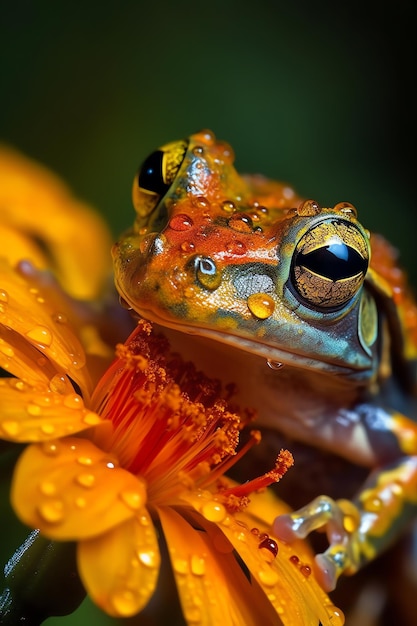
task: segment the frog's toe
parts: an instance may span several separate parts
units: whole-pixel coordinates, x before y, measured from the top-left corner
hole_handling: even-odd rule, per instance
[[[292,513],[279,516],[273,521],[273,533],[279,540],[291,543],[296,539],[304,539],[315,530],[325,530],[330,547],[325,552],[316,556],[316,575],[325,590],[330,591],[335,588],[338,577],[344,572],[354,572],[358,566],[356,555],[357,551],[357,532],[359,520],[359,515],[355,506],[350,502],[345,500],[335,501],[326,496],[320,496],[304,507]]]

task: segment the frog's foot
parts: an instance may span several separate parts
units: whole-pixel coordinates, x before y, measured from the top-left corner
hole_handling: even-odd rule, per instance
[[[338,577],[343,573],[352,573],[359,568],[359,536],[358,531],[360,520],[359,510],[349,500],[341,500],[335,501],[325,496],[320,496],[304,507],[290,514],[282,515],[276,518],[273,524],[273,531],[276,537],[288,543],[292,543],[295,539],[304,538],[314,530],[322,530],[326,532],[329,546],[325,552],[316,556],[315,560],[317,568],[316,575],[323,588],[328,592],[335,588]]]

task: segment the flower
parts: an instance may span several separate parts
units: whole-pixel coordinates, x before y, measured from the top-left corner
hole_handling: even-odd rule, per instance
[[[312,554],[302,540],[290,546],[278,542],[269,533],[273,518],[289,509],[265,488],[280,479],[292,463],[291,453],[282,450],[272,471],[240,486],[224,475],[260,437],[255,430],[246,444],[238,445],[245,421],[229,411],[219,386],[171,353],[165,339],[154,335],[149,324],[141,320],[126,342],[117,346],[116,358],[103,330],[103,311],[93,302],[83,303],[71,297],[100,292],[101,270],[90,283],[69,270],[77,265],[71,238],[59,242],[52,226],[37,230],[29,219],[27,232],[23,232],[25,206],[32,207],[25,196],[20,223],[6,209],[3,236],[14,235],[21,248],[3,247],[8,260],[0,260],[0,365],[6,376],[0,379],[0,437],[12,442],[29,443],[17,463],[11,490],[12,503],[20,519],[54,541],[76,541],[78,566],[83,585],[96,603],[110,615],[128,617],[141,611],[155,593],[161,564],[159,533],[164,534],[184,616],[188,624],[280,624],[291,626],[343,624],[343,618],[318,585],[311,570]],[[56,275],[69,294],[44,268],[50,255]],[[66,213],[66,195],[58,197],[56,207]],[[43,249],[50,244],[49,254],[42,258]],[[41,178],[34,176],[34,189]]]
[[[9,147],[0,146],[0,226],[1,256],[7,257],[12,266],[24,259],[30,261],[36,268],[53,270],[66,291],[73,296],[84,299],[92,299],[101,293],[106,280],[111,274],[110,250],[111,242],[110,232],[103,220],[89,206],[73,197],[66,185],[56,176],[44,167]]]

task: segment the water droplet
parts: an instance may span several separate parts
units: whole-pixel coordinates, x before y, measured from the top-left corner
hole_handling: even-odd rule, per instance
[[[13,348],[7,344],[5,343],[1,343],[0,346],[0,352],[5,355],[5,356],[10,358],[14,357],[15,354]]]
[[[208,520],[212,522],[221,522],[226,515],[226,510],[223,504],[219,502],[211,501],[203,505],[201,512],[204,517]]]
[[[86,466],[90,466],[93,464],[93,460],[90,457],[86,456],[81,456],[77,458],[77,462],[81,465]]]
[[[42,447],[42,451],[48,456],[57,456],[59,452],[59,447],[57,443],[52,443],[46,442],[48,443],[44,443]]]
[[[28,414],[32,416],[39,416],[41,413],[41,407],[35,404],[28,404],[26,408]]]
[[[47,347],[51,345],[52,341],[52,334],[48,328],[42,326],[38,326],[27,332],[26,335],[28,338],[43,346]]]
[[[63,313],[57,312],[58,313],[54,313],[52,316],[53,321],[59,324],[64,324],[68,322],[68,320],[67,316]]]
[[[135,492],[120,492],[120,497],[125,504],[131,509],[136,511],[141,508],[144,504],[144,499],[141,493]]]
[[[48,496],[52,496],[56,494],[57,489],[55,484],[49,481],[43,481],[40,485],[40,490],[42,494]]]
[[[326,611],[329,616],[329,620],[333,626],[344,626],[345,622],[345,618],[343,612],[333,604],[328,604],[324,606]]]
[[[221,209],[227,213],[234,213],[236,210],[236,206],[234,202],[230,200],[224,200],[221,204]]]
[[[228,223],[229,227],[236,231],[243,233],[252,233],[253,229],[253,224],[252,220],[249,215],[243,213],[239,214],[236,214],[229,218]]]
[[[100,417],[96,414],[92,412],[88,412],[83,418],[83,422],[89,426],[94,426],[98,424],[102,421]]]
[[[170,219],[169,224],[170,228],[175,231],[185,231],[190,229],[193,225],[193,220],[188,215],[184,214],[177,214]]]
[[[83,473],[78,475],[75,479],[78,484],[86,488],[90,488],[94,486],[95,480],[96,480],[94,475],[90,473]]]
[[[45,299],[43,297],[39,296],[38,295],[36,299],[37,301],[37,302],[41,304],[45,303]]]
[[[262,539],[258,547],[262,552],[268,562],[272,562],[276,557],[278,553],[278,545],[276,541],[271,538],[267,536],[266,538]]]
[[[319,204],[314,200],[309,199],[304,201],[298,206],[297,211],[298,216],[313,216],[318,214],[321,212],[321,208]]]
[[[215,141],[215,137],[214,133],[210,130],[208,129],[204,129],[199,132],[198,135],[202,140],[204,143],[208,145],[212,145]]]
[[[87,503],[86,499],[82,497],[77,497],[75,500],[75,504],[77,507],[77,508],[81,509],[85,508],[85,507]]]
[[[256,293],[250,295],[247,300],[247,304],[249,309],[253,315],[259,319],[266,319],[272,315],[274,311],[275,307],[275,303],[273,299],[269,294],[263,293]]]
[[[220,286],[222,278],[221,272],[218,271],[216,265],[213,260],[209,257],[198,257],[196,260],[196,276],[201,285],[207,289],[211,290],[215,290]]]
[[[19,422],[18,422],[14,420],[6,420],[2,422],[1,423],[1,427],[4,433],[10,437],[14,437],[18,435],[20,431],[20,427]]]
[[[189,253],[193,252],[195,249],[195,245],[193,242],[189,241],[185,241],[181,243],[180,247],[182,251],[182,252]]]
[[[238,255],[241,256],[245,254],[247,250],[247,249],[246,245],[241,241],[237,240],[235,241],[231,241],[227,242],[226,247],[226,251],[230,254]]]
[[[348,202],[339,202],[332,208],[336,212],[340,212],[346,215],[347,216],[352,216],[356,218],[358,213],[356,208],[355,207],[355,206]]]
[[[172,563],[174,571],[179,574],[187,574],[189,570],[187,560],[180,558],[175,558]]]
[[[273,586],[277,583],[279,579],[278,575],[276,571],[269,567],[259,571],[258,575],[261,582],[263,584],[267,586]]]
[[[74,393],[75,394],[69,394],[65,396],[63,403],[67,408],[74,409],[80,409],[84,406],[82,398],[78,395]]]
[[[55,500],[49,501],[44,503],[38,507],[38,512],[45,522],[52,523],[58,523],[63,520],[64,514],[64,506],[62,500]]]
[[[20,380],[19,380],[15,382],[15,388],[20,391],[24,391],[26,388],[26,386],[24,382]]]
[[[192,149],[192,153],[196,156],[201,156],[204,152],[204,150],[203,146],[196,146]]]
[[[201,623],[202,619],[201,610],[197,607],[193,606],[193,607],[184,606],[186,607],[183,608],[184,616],[188,624],[196,624]]]
[[[138,557],[140,562],[144,565],[150,568],[156,568],[159,562],[159,557],[157,553],[156,552],[152,550],[147,550],[149,551],[138,552]]]
[[[311,567],[308,565],[304,564],[300,566],[300,571],[305,577],[309,577],[311,574]]]
[[[205,560],[204,558],[197,555],[192,555],[190,558],[190,568],[192,573],[197,576],[202,576],[205,574],[206,570]]]
[[[5,303],[7,303],[9,298],[8,299],[8,294],[4,289],[0,289],[0,302]]]
[[[194,196],[191,198],[191,202],[193,206],[199,209],[206,209],[210,207],[210,203],[208,199],[206,197],[199,195],[201,196]]]
[[[148,517],[146,515],[142,515],[140,516],[139,517],[139,522],[142,526],[146,527],[149,526],[150,522]]]
[[[297,555],[293,555],[289,557],[289,561],[295,565],[298,565],[299,563],[299,557]]]
[[[41,430],[44,435],[53,435],[55,431],[55,426],[51,424],[45,423],[44,422],[41,426]]]
[[[111,597],[111,601],[114,608],[118,616],[123,617],[128,617],[136,613],[138,609],[138,597],[136,593],[131,590],[126,589],[114,592]]]
[[[268,359],[267,362],[268,367],[273,370],[277,370],[282,368],[283,366],[284,368],[284,363],[270,359]]]
[[[64,394],[67,388],[67,381],[66,377],[62,375],[57,374],[50,380],[49,385],[49,389],[50,387],[51,391],[55,393]]]
[[[369,512],[379,512],[383,506],[382,503],[381,499],[377,497],[369,497],[367,498],[362,500],[362,505],[365,510]]]

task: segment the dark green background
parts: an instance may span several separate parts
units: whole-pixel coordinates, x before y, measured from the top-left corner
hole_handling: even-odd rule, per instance
[[[346,199],[356,205],[365,227],[385,233],[398,248],[415,284],[417,280],[415,245],[416,230],[415,153],[415,25],[411,1],[398,0],[387,10],[381,2],[325,3],[304,1],[228,0],[159,2],[151,1],[87,2],[27,1],[1,2],[0,35],[1,56],[0,71],[0,138],[50,166],[66,180],[80,196],[94,204],[107,217],[115,235],[130,225],[133,217],[130,198],[131,182],[137,166],[156,146],[207,127],[234,146],[240,171],[260,172],[293,184],[303,194],[329,206]],[[81,624],[79,617],[51,621],[47,624]],[[84,623],[105,625],[114,621],[87,616]]]

